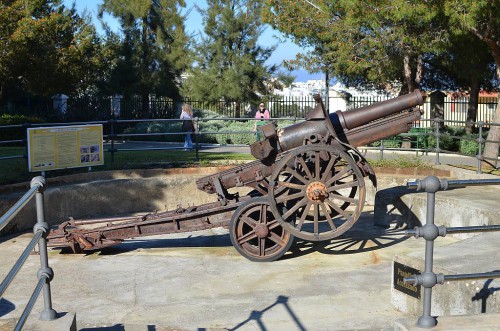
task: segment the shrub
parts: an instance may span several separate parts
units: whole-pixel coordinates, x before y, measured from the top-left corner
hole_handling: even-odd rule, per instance
[[[465,135],[464,138],[471,138],[469,139],[461,139],[460,142],[459,147],[459,151],[461,154],[468,155],[477,155],[479,151],[479,144],[475,139],[477,139],[479,135],[475,134],[468,134],[470,135]],[[474,139],[474,140],[470,140],[470,139]]]
[[[405,168],[431,168],[431,166],[425,163],[422,158],[411,156],[413,157],[403,156],[398,156],[391,159],[376,160],[368,159],[369,163],[374,167],[384,167]]]
[[[16,115],[2,114],[0,117],[0,126],[20,125],[27,123],[42,123],[45,121],[41,118],[32,116],[20,115]],[[26,127],[14,127],[12,128],[2,128],[0,131],[0,140],[17,140],[26,139]]]
[[[456,151],[455,143],[449,132],[440,132],[439,141],[439,148],[442,150],[452,151],[454,150]],[[427,143],[429,148],[434,149],[436,148],[436,137],[434,133],[431,133],[427,138]]]

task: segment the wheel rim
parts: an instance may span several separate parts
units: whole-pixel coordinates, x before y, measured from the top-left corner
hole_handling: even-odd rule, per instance
[[[260,197],[247,202],[240,206],[233,214],[230,225],[230,237],[233,245],[240,254],[253,261],[272,261],[278,259],[286,253],[291,245],[293,240],[293,236],[283,228],[275,218],[270,208],[267,197]]]
[[[347,153],[326,145],[308,145],[297,148],[278,163],[270,179],[269,198],[271,208],[278,222],[288,231],[298,238],[314,241],[327,240],[337,237],[349,229],[359,218],[365,202],[365,189],[363,176],[357,165]],[[287,176],[291,176],[287,182],[280,179]]]

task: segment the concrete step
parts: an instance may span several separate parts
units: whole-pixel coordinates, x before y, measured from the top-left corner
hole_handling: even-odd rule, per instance
[[[500,225],[500,186],[478,186],[441,191],[436,193],[435,224],[450,227],[478,226],[487,225]],[[399,227],[406,226],[410,228],[426,223],[427,203],[427,192],[418,193],[403,186],[397,186],[377,191],[375,198],[375,206],[374,213],[376,225],[388,227],[395,225]],[[463,234],[454,236],[460,239],[469,238],[477,234]]]
[[[451,227],[494,225],[500,224],[499,189],[496,185],[456,189],[436,193],[435,224]],[[468,234],[454,235],[460,241],[434,250],[434,272],[448,275],[500,271],[500,232]],[[433,289],[431,315],[436,316],[465,315],[487,313],[500,313],[500,279],[448,282],[443,285],[436,285]],[[411,191],[401,186],[378,191],[376,198],[374,214],[377,224],[388,227],[411,227],[426,224],[427,194]],[[422,315],[422,298],[418,299],[395,289],[393,276],[391,299],[394,308],[414,316]],[[393,261],[418,270],[418,274],[424,271],[425,239],[412,239],[421,241],[421,247],[409,253],[396,255]],[[436,243],[443,239],[437,238]]]
[[[500,279],[491,279],[487,280],[475,280],[448,282],[442,285],[437,285],[433,288],[432,297],[432,306],[431,315],[436,316],[442,316],[489,313],[500,313]],[[434,252],[434,272],[446,275],[479,273],[496,271],[500,270],[500,233],[486,233],[445,246],[436,248]],[[422,298],[417,299],[394,288],[394,277],[393,279],[391,297],[391,302],[396,309],[414,316],[420,316],[422,312]],[[418,270],[421,273],[424,269],[424,253],[425,241],[421,239],[411,239],[422,241],[422,248],[407,254],[394,256],[394,261]]]
[[[447,331],[451,330],[460,331],[495,331],[500,330],[500,314],[482,314],[478,315],[445,316],[443,316],[437,319],[438,324],[431,330],[435,331]],[[420,331],[423,329],[416,326],[416,319],[406,318],[397,321],[395,324],[394,331]]]

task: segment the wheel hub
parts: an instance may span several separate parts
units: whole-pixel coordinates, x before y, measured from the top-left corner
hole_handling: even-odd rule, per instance
[[[306,193],[309,200],[317,202],[318,201],[323,201],[324,199],[328,197],[328,191],[326,186],[324,183],[316,181],[309,184],[306,190]]]
[[[267,225],[263,224],[258,224],[255,228],[255,234],[256,234],[258,238],[262,239],[267,237],[269,234],[269,229]]]

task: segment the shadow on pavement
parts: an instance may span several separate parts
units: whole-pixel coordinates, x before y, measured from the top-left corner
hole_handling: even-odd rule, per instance
[[[15,305],[11,302],[3,298],[0,298],[0,317],[4,316],[11,312],[15,310]]]
[[[122,324],[117,324],[112,326],[106,327],[88,327],[80,329],[79,331],[124,331],[126,330],[124,325]],[[146,331],[156,331],[157,329],[155,325],[147,325]]]
[[[290,253],[285,255],[284,259],[294,258],[316,252],[324,254],[338,255],[343,254],[357,254],[381,249],[398,244],[410,238],[404,235],[406,227],[402,227],[396,224],[396,227],[390,228],[381,227],[373,225],[373,213],[364,212],[362,217],[344,234],[336,238],[330,240],[318,242],[312,242],[299,239],[296,239],[290,250]]]
[[[274,303],[261,310],[253,310],[248,318],[240,323],[234,327],[227,329],[229,331],[234,331],[244,327],[249,330],[249,327],[253,327],[255,325],[246,325],[252,323],[256,324],[254,330],[259,330],[263,331],[265,330],[269,330],[262,319],[264,314],[268,311],[279,305],[283,305],[287,312],[290,316],[290,318],[295,324],[298,330],[305,331],[306,329],[302,324],[300,320],[288,303],[289,297],[281,295],[279,295]],[[198,331],[206,331],[209,329],[203,328],[198,328]]]
[[[326,254],[338,255],[343,254],[357,254],[376,250],[395,245],[409,239],[405,235],[406,226],[394,222],[391,227],[387,228],[374,225],[374,221],[373,212],[364,212],[358,221],[344,234],[331,240],[316,242],[307,241],[296,238],[294,243],[286,255],[281,259],[288,259],[295,258],[315,252]],[[182,238],[170,238],[166,237],[160,238],[149,238],[147,237],[127,240],[120,244],[104,248],[99,251],[91,251],[87,254],[114,255],[134,251],[140,249],[171,248],[226,247],[232,246],[229,234],[225,233],[224,234],[202,235],[192,235]],[[66,253],[69,251],[65,250],[61,253]]]

